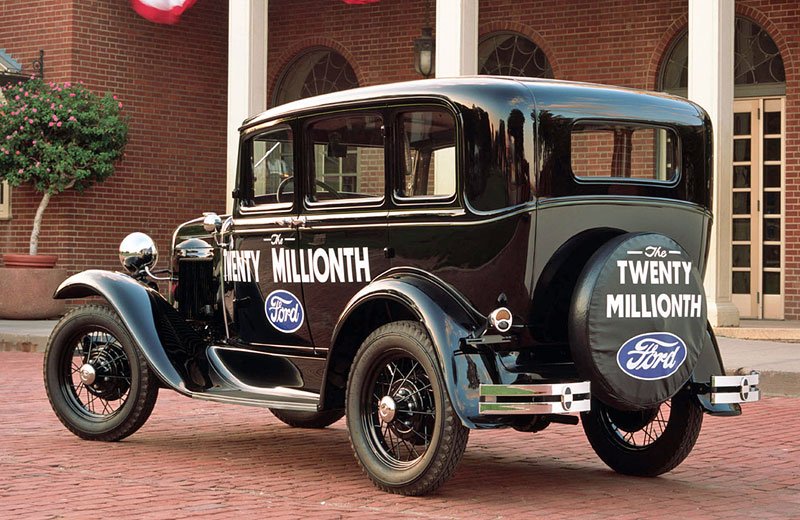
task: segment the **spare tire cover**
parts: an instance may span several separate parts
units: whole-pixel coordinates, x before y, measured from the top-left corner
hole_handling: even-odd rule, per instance
[[[616,409],[633,411],[651,408],[673,396],[688,380],[697,362],[706,329],[707,310],[702,280],[694,261],[675,241],[661,234],[637,233],[619,236],[606,243],[592,256],[579,277],[572,299],[569,320],[570,349],[580,377],[591,380],[592,395]]]

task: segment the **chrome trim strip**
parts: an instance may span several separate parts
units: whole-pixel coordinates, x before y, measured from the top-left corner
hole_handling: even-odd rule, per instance
[[[316,412],[317,408],[316,403],[288,403],[284,401],[279,401],[255,399],[240,397],[219,395],[215,394],[199,393],[191,393],[190,397],[197,399],[223,403],[232,404],[236,404],[266,408],[277,408],[289,410]]]
[[[483,402],[479,403],[479,413],[483,415],[521,415],[544,414],[561,414],[586,412],[590,411],[590,399],[573,401],[570,409],[566,410],[560,402],[519,403],[487,403]]]
[[[290,346],[254,343],[250,345],[284,350],[289,351],[295,350],[300,351],[294,354],[277,352],[268,352],[260,350],[249,349],[245,347],[229,346],[211,346],[210,349],[256,354],[280,357],[289,357],[307,359],[315,359],[320,357],[318,356],[307,355],[315,352],[326,351],[329,349],[316,348],[312,346],[308,347],[304,346]]]

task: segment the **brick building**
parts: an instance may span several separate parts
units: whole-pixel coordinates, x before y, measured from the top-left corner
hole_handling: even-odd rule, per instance
[[[550,77],[664,91],[693,98],[707,109],[715,122],[716,223],[707,282],[712,320],[718,324],[736,322],[737,316],[800,319],[800,85],[795,55],[800,56],[800,10],[794,0],[514,0],[382,0],[366,5],[351,5],[339,0],[199,0],[176,26],[156,26],[136,16],[124,0],[98,1],[63,0],[27,2],[6,0],[0,7],[0,48],[24,67],[45,49],[45,79],[84,81],[97,90],[113,90],[125,102],[131,119],[131,138],[126,158],[113,178],[81,195],[67,194],[55,198],[46,214],[40,246],[43,252],[60,254],[62,264],[72,270],[93,266],[116,268],[115,251],[120,237],[136,228],[150,232],[164,250],[173,226],[206,210],[223,210],[231,181],[236,149],[224,141],[235,142],[235,129],[245,116],[289,100],[337,89],[421,78],[415,70],[413,41],[427,24],[436,30],[436,75],[491,73]],[[25,189],[14,189],[11,198],[11,220],[0,220],[0,251],[24,252],[36,199]],[[354,173],[341,171],[341,182],[347,182]]]

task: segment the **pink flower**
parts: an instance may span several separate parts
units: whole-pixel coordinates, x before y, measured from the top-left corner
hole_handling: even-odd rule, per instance
[[[32,112],[35,113],[39,112],[38,111],[35,107],[33,109],[32,107]]]
[[[69,97],[73,98],[75,97],[75,93],[71,93],[70,92]]]
[[[123,103],[119,102],[118,104],[118,108],[122,109],[123,107]]]
[[[36,145],[37,144],[37,140],[32,140],[32,145]]]
[[[58,121],[58,119],[59,119],[57,115],[53,114],[52,114],[51,118],[52,116],[53,121]]]
[[[18,149],[15,153],[15,155],[20,155],[20,151]]]
[[[11,140],[12,138],[12,136],[11,135],[7,135],[6,138],[6,140]]]
[[[60,121],[59,121],[56,126],[59,127],[63,126],[62,125],[62,122]]]
[[[18,96],[17,94],[14,99],[17,100],[21,99],[20,98],[19,94]]]
[[[69,119],[69,121],[76,121],[76,118],[74,116],[70,116]]]
[[[117,100],[118,99],[117,95],[114,95],[112,96],[113,100]]]
[[[64,87],[68,88],[71,87],[71,83],[69,82],[65,82],[64,85]]]
[[[56,107],[55,103],[51,103],[50,107],[51,109],[55,109],[55,105]]]
[[[49,122],[48,126],[51,127],[55,126],[53,125],[55,124],[51,121],[52,122]]]
[[[18,172],[19,174],[23,174],[24,172],[24,170],[23,169],[19,169]]]

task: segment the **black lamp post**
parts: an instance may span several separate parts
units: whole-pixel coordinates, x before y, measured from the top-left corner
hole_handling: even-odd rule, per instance
[[[432,30],[429,19],[430,13],[430,1],[426,5],[426,17],[425,26],[421,29],[421,34],[418,38],[414,39],[414,66],[417,73],[421,74],[424,78],[428,78],[435,72],[435,41],[432,35]]]

